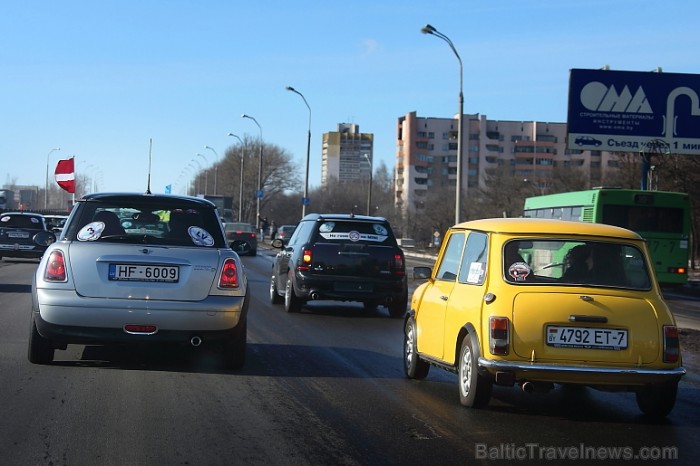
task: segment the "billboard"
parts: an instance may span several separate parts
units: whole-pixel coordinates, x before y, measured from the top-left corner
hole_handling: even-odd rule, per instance
[[[671,154],[700,155],[700,75],[657,72],[641,72],[577,69],[572,69],[570,73],[568,115],[568,149],[628,152],[640,152],[662,140],[667,146]]]

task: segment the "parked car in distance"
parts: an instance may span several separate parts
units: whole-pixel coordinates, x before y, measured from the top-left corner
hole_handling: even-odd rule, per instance
[[[248,223],[226,223],[224,227],[226,238],[231,248],[240,255],[248,255],[255,256],[257,253],[257,237],[258,233],[253,225]]]
[[[0,215],[0,260],[4,257],[37,259],[41,258],[48,246],[56,240],[55,234],[48,229],[42,215],[38,214],[22,212],[5,212]]]
[[[68,217],[67,215],[62,215],[44,214],[43,216],[48,230],[52,231],[58,235],[62,230]]]
[[[416,267],[414,276],[429,278],[414,291],[404,325],[404,371],[409,378],[424,379],[432,365],[457,372],[460,403],[476,408],[488,405],[493,385],[513,386],[517,384],[525,391],[552,389],[554,383],[573,386],[588,386],[596,389],[634,392],[640,411],[651,417],[664,417],[673,409],[678,383],[684,373],[676,324],[656,281],[646,243],[637,233],[614,226],[554,220],[520,218],[516,219],[482,219],[458,224],[448,230],[433,268]]]
[[[281,225],[277,230],[273,239],[278,239],[282,240],[283,244],[288,244],[289,240],[296,229],[297,225]]]
[[[390,317],[402,317],[406,311],[408,297],[404,253],[398,246],[390,225],[386,218],[343,214],[309,214],[302,219],[286,246],[281,239],[273,239],[272,246],[280,249],[273,262],[270,286],[270,301],[277,304],[284,302],[286,312],[299,312],[306,302],[312,300],[357,301],[363,303],[366,309],[373,310],[380,305],[387,306]]]
[[[214,204],[204,199],[165,195],[140,194],[97,193],[87,195],[78,201],[59,241],[49,246],[36,271],[32,286],[32,312],[28,351],[28,360],[38,365],[53,362],[56,349],[66,349],[68,344],[114,344],[133,345],[152,344],[209,345],[220,350],[226,368],[239,368],[244,364],[246,352],[248,297],[247,279],[240,258],[229,248]]]

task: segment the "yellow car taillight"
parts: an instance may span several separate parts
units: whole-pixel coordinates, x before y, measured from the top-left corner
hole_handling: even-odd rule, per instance
[[[489,320],[490,331],[489,332],[489,346],[491,354],[496,355],[507,355],[509,352],[509,319],[505,317],[501,317],[491,316]]]

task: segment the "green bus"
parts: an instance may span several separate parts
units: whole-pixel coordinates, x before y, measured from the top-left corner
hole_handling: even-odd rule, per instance
[[[676,286],[686,284],[688,277],[691,205],[690,198],[687,194],[674,192],[649,191],[609,188],[596,188],[590,190],[537,196],[526,198],[524,206],[524,217],[539,218],[548,218],[615,225],[635,231],[647,241],[658,281],[663,285]]]

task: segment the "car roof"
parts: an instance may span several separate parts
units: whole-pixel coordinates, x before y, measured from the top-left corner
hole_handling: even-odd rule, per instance
[[[153,201],[159,203],[179,205],[187,204],[210,208],[217,208],[214,203],[206,199],[197,197],[166,194],[127,193],[123,192],[112,192],[108,193],[91,193],[83,196],[79,201],[94,202],[142,202],[146,203]]]
[[[519,218],[492,218],[468,221],[455,225],[451,229],[467,229],[509,234],[555,234],[599,236],[622,238],[638,240],[643,239],[637,233],[617,226],[597,223],[589,223],[551,219]]]
[[[9,215],[18,216],[28,216],[41,218],[45,217],[43,215],[36,213],[29,212],[7,211],[9,212],[4,212],[0,213],[0,217],[3,216]]]
[[[371,222],[388,222],[384,217],[370,216],[350,214],[331,214],[333,213],[323,214],[313,213],[305,216],[302,221],[308,220],[315,221],[338,220],[344,221],[347,220],[353,220]]]

